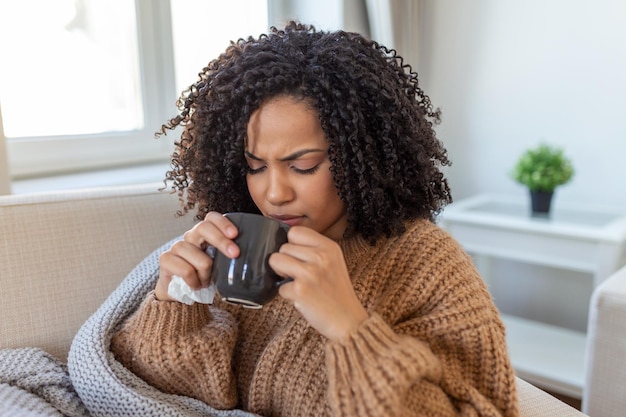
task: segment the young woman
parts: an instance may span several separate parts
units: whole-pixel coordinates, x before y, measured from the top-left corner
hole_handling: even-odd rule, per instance
[[[152,385],[166,392],[195,397],[218,409],[238,408],[266,416],[514,416],[518,414],[514,374],[507,355],[503,324],[477,271],[459,245],[433,222],[437,214],[451,199],[449,188],[440,168],[450,162],[431,125],[440,117],[418,85],[417,75],[392,51],[355,33],[321,32],[292,21],[283,31],[274,29],[267,35],[238,41],[208,65],[179,101],[181,113],[161,130],[184,126],[168,177],[180,196],[184,212],[197,208],[199,222],[161,256],[159,280],[154,291],[112,339],[112,350],[124,365]],[[212,305],[178,303],[167,294],[171,276],[180,275],[193,289],[209,286],[212,259],[204,250],[210,245],[232,258],[238,256],[235,227],[221,213],[245,210],[275,218],[290,225],[287,243],[268,261],[277,274],[294,279],[280,288],[279,296],[258,311],[227,304],[217,297]]]

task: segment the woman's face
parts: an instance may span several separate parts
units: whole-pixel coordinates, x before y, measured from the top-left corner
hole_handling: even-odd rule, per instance
[[[328,237],[336,240],[341,238],[347,226],[347,215],[346,208],[339,196],[330,171],[331,164],[328,155],[328,146],[316,112],[303,101],[284,96],[270,99],[251,115],[247,129],[247,141],[245,149],[245,156],[248,166],[247,183],[252,199],[263,215],[272,217],[290,225],[299,225],[308,227]]]

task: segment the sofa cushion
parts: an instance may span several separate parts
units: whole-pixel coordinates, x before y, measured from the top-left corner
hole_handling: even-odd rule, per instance
[[[40,347],[61,360],[65,360],[72,339],[81,325],[98,307],[135,265],[156,248],[193,226],[193,214],[175,217],[179,206],[176,195],[158,191],[160,184],[149,184],[26,195],[0,196],[0,292],[2,300],[0,304],[0,347]]]

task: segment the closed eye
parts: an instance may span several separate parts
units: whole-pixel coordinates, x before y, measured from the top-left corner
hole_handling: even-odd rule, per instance
[[[266,166],[263,166],[259,168],[253,169],[252,167],[248,166],[246,168],[248,174],[253,175],[260,173],[264,170],[265,170]]]
[[[319,164],[309,169],[301,169],[294,167],[292,167],[292,168],[296,173],[304,175],[309,175],[313,174],[318,170],[320,165]]]

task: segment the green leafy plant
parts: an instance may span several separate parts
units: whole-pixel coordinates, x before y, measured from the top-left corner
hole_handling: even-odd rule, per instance
[[[538,147],[528,150],[523,153],[515,166],[511,175],[516,181],[526,186],[532,191],[553,192],[556,187],[564,184],[570,181],[574,174],[574,170],[571,162],[563,153],[562,149],[550,146],[542,142]]]

